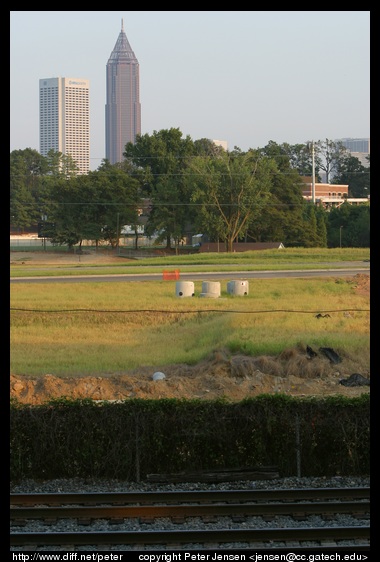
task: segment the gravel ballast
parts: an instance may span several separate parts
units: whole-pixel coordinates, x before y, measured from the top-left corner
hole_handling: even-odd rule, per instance
[[[266,480],[224,482],[215,484],[206,483],[156,484],[142,482],[138,483],[109,480],[60,479],[45,481],[26,480],[18,483],[11,483],[10,493],[54,493],[117,492],[189,491],[206,490],[244,490],[310,488],[327,488],[370,487],[370,477],[346,476],[326,478],[319,477],[303,478],[295,477]],[[278,516],[269,521],[257,516],[244,518],[244,522],[237,523],[228,517],[218,517],[211,523],[206,523],[197,517],[190,518],[181,524],[181,529],[198,530],[207,529],[248,528],[299,527],[365,525],[368,521],[359,519],[349,514],[335,516],[327,520],[320,516],[312,515],[300,522],[288,516]],[[98,531],[133,531],[142,530],[160,531],[178,529],[179,525],[166,518],[160,518],[151,523],[141,522],[137,519],[126,519],[116,525],[104,520],[97,520],[84,527],[73,519],[61,519],[48,525],[38,520],[28,522],[24,525],[12,525],[11,532],[75,532]],[[236,543],[229,545],[224,545],[222,550],[254,548],[254,546],[243,543]],[[114,551],[137,550],[134,545],[111,545],[108,550]],[[103,546],[76,546],[75,550],[89,551],[106,550]],[[146,545],[139,550],[168,550],[162,545]],[[36,550],[60,551],[65,549],[58,546],[39,546]],[[353,550],[356,542],[347,540],[344,544]],[[11,550],[22,550],[22,547],[13,546]],[[189,549],[196,549],[198,545],[188,545]],[[186,544],[180,550],[186,550]],[[200,551],[204,545],[199,545]]]

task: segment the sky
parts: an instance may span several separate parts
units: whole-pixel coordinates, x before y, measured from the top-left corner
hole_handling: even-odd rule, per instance
[[[270,141],[278,143],[301,144],[311,141],[370,137],[370,11],[10,11],[10,151],[31,148],[39,151],[39,79],[58,77],[84,78],[90,80],[90,169],[97,170],[105,156],[106,64],[118,38],[123,20],[124,30],[140,66],[141,133],[150,135],[163,129],[177,128],[194,141],[203,138],[227,141],[228,150],[265,147]]]

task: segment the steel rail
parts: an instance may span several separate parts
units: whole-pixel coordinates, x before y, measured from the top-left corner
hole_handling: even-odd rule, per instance
[[[52,519],[73,518],[110,519],[143,518],[155,519],[164,517],[177,518],[213,516],[270,516],[283,515],[300,516],[338,514],[370,514],[370,503],[368,499],[354,502],[316,502],[280,503],[275,502],[265,503],[257,503],[223,504],[215,503],[199,505],[191,505],[187,504],[175,505],[112,506],[108,507],[103,506],[51,507],[18,507],[10,509],[10,520],[29,519]]]
[[[10,534],[10,545],[46,546],[51,545],[140,545],[144,544],[170,545],[198,543],[200,544],[215,543],[221,544],[237,542],[248,542],[246,543],[281,541],[309,541],[370,540],[370,526],[365,526],[340,526],[311,528],[307,527],[287,528],[243,529],[185,530],[135,531],[89,532],[15,532]]]
[[[171,491],[139,492],[118,492],[58,493],[10,493],[10,506],[23,505],[56,505],[92,503],[97,505],[102,504],[151,503],[208,502],[212,501],[217,502],[262,501],[299,500],[356,499],[370,499],[370,487],[349,487],[347,488],[311,488],[291,489],[227,490]]]

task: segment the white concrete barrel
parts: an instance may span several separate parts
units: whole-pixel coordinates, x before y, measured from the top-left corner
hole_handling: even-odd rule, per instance
[[[249,284],[247,280],[232,280],[227,283],[227,293],[230,294],[238,296],[243,296],[248,295],[249,291]]]
[[[194,282],[188,281],[180,281],[176,282],[176,296],[181,297],[189,297],[194,296]]]
[[[221,293],[221,287],[220,282],[212,281],[203,281],[202,284],[202,291],[201,296],[205,296],[220,297]]]

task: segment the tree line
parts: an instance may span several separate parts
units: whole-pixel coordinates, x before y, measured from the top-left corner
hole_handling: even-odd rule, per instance
[[[175,127],[137,136],[136,143],[126,143],[123,162],[112,165],[105,158],[96,170],[81,176],[71,157],[51,149],[46,158],[31,148],[12,151],[10,155],[10,225],[21,232],[39,223],[44,230],[43,235],[56,245],[81,246],[83,240],[93,240],[96,245],[104,241],[116,247],[124,225],[129,225],[134,233],[137,249],[140,227],[144,223],[144,234],[169,247],[200,232],[207,233],[209,240],[224,243],[227,251],[232,251],[234,241],[264,242],[278,241],[289,247],[369,247],[369,205],[354,206],[345,202],[338,208],[326,209],[303,198],[302,193],[305,185],[302,176],[311,176],[314,167],[316,182],[320,182],[322,171],[330,184],[348,184],[348,197],[368,197],[370,190],[370,168],[364,166],[340,144],[329,140],[313,142],[314,156],[309,143],[293,145],[270,142],[264,147],[243,152],[237,147],[228,152],[207,139],[193,140]]]

